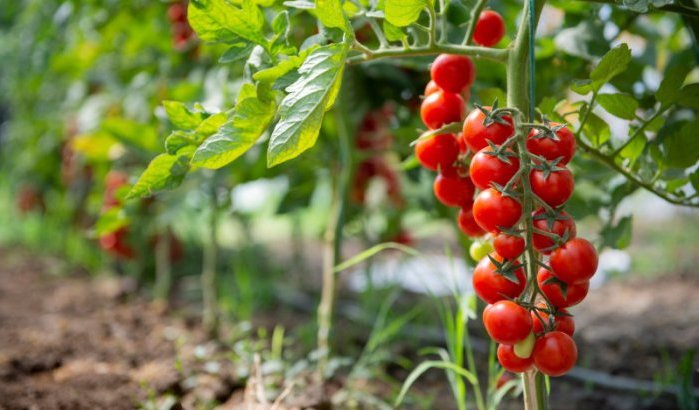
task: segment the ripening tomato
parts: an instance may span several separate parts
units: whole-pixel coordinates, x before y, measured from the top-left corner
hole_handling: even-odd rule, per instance
[[[473,207],[473,215],[479,226],[488,232],[499,232],[500,228],[509,228],[515,225],[520,219],[522,212],[522,206],[517,200],[509,196],[505,196],[500,192],[493,188],[489,188],[479,193],[476,197]]]
[[[519,160],[512,150],[508,149],[503,153],[505,161],[500,158],[492,151],[490,147],[486,147],[476,153],[473,157],[470,164],[469,171],[472,180],[475,186],[483,190],[491,187],[491,183],[495,183],[502,186],[506,185],[517,172],[520,164]]]
[[[566,168],[550,172],[548,176],[545,176],[545,172],[534,168],[530,173],[531,190],[540,198],[550,206],[555,208],[565,203],[572,196],[574,187],[574,180],[571,172]]]
[[[427,84],[424,91],[424,95],[425,97],[430,95],[436,92],[441,90],[441,88],[436,84],[434,80],[430,80]]]
[[[588,281],[596,272],[598,265],[598,255],[593,245],[587,240],[580,238],[574,238],[552,252],[549,261],[549,265],[552,269],[554,276],[568,284],[581,284]]]
[[[520,358],[515,354],[513,345],[500,344],[497,349],[497,358],[502,367],[511,372],[516,373],[520,373],[529,370],[533,364],[533,357],[525,358]]]
[[[473,203],[473,197],[475,190],[475,188],[469,177],[460,177],[452,178],[439,174],[436,178],[433,185],[433,190],[436,197],[443,205],[454,207],[470,207]]]
[[[565,165],[571,160],[575,152],[576,144],[574,135],[569,128],[564,127],[556,132],[558,140],[548,137],[541,130],[533,129],[528,136],[527,145],[527,150],[533,154],[540,156],[550,161],[561,158],[557,165]],[[557,123],[551,123],[550,126],[557,126]]]
[[[478,237],[482,236],[486,233],[476,222],[473,216],[472,207],[462,208],[459,213],[457,219],[458,226],[463,233],[470,237]]]
[[[497,253],[507,259],[514,259],[520,256],[524,252],[525,246],[525,240],[520,236],[511,235],[504,233],[499,233],[494,237],[493,246]]]
[[[415,145],[415,154],[421,165],[430,170],[437,171],[441,168],[445,169],[451,167],[454,162],[458,159],[459,151],[459,145],[456,137],[452,134],[440,134],[429,138],[421,140]]]
[[[427,127],[431,129],[437,129],[447,124],[462,121],[465,109],[465,103],[460,95],[442,90],[439,90],[429,95],[423,100],[420,111],[422,120]]]
[[[469,57],[461,55],[441,54],[434,61],[431,66],[431,77],[437,86],[446,91],[453,93],[459,93],[474,82],[475,78],[475,66]]]
[[[464,123],[462,138],[470,150],[475,153],[488,146],[488,140],[497,145],[504,143],[508,138],[514,135],[515,131],[511,117],[507,116],[502,117],[509,125],[502,124],[497,122],[490,124],[486,127],[483,123],[487,116],[479,109],[475,109],[469,114]],[[482,107],[487,111],[492,107]]]
[[[553,325],[554,325],[553,330],[560,331],[567,334],[572,337],[575,330],[575,324],[573,318],[566,309],[559,309],[556,313]],[[544,324],[542,324],[542,319],[547,326],[549,326],[549,314],[541,310],[537,310],[535,314],[533,310],[531,313],[533,325],[533,332],[536,334],[540,334],[545,332]],[[537,304],[537,307],[546,309],[547,307],[546,303],[541,302]]]
[[[526,338],[532,330],[532,323],[530,314],[525,308],[512,301],[506,300],[500,300],[491,306],[483,317],[486,330],[491,338],[499,343],[511,345],[516,343]]]
[[[577,233],[576,225],[571,215],[564,211],[559,211],[556,216],[551,217],[551,224],[544,208],[540,208],[533,213],[533,222],[534,228],[551,233],[555,234],[562,238],[567,233],[568,239],[575,238]],[[554,240],[542,234],[534,232],[532,239],[533,246],[538,251],[544,254],[550,254],[553,250],[555,244]]]
[[[537,281],[540,289],[549,301],[552,304],[557,308],[565,308],[579,304],[586,296],[589,290],[589,282],[587,281],[577,284],[567,285],[564,297],[561,283],[549,282],[555,276],[545,268],[540,268],[537,274]]]
[[[506,299],[512,299],[518,297],[523,291],[526,285],[526,277],[523,269],[519,268],[515,270],[516,283],[497,271],[497,268],[488,257],[483,257],[474,269],[472,277],[472,282],[474,290],[481,299],[490,304]],[[494,252],[490,255],[499,262],[503,262],[503,257]],[[514,261],[516,265],[520,261]]]
[[[577,361],[578,354],[576,344],[570,336],[560,331],[553,331],[542,336],[537,339],[532,356],[536,367],[540,371],[544,374],[550,376],[560,376],[571,370]]]
[[[473,41],[477,44],[487,47],[491,47],[497,44],[503,37],[505,33],[505,24],[503,19],[499,13],[491,10],[485,10],[480,15],[476,23],[473,35]]]
[[[171,22],[185,22],[187,18],[187,6],[182,3],[173,3],[168,9],[168,16]]]

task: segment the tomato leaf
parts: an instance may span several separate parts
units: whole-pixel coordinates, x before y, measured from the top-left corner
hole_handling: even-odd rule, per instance
[[[624,249],[628,247],[630,243],[632,234],[632,215],[622,217],[615,225],[606,225],[601,234],[604,245],[617,249]]]
[[[689,84],[683,87],[678,98],[678,104],[682,105],[689,108],[698,109],[699,111],[699,83],[692,83],[694,84]]]
[[[155,157],[151,162],[127,195],[126,199],[143,198],[151,195],[155,192],[174,188],[180,185],[190,168],[189,162],[194,150],[192,147],[184,147],[175,154],[161,154]]]
[[[398,27],[404,27],[412,24],[417,21],[423,9],[429,5],[428,0],[385,0],[385,17],[388,22]]]
[[[239,61],[244,60],[248,58],[251,52],[254,47],[254,43],[248,41],[239,37],[235,41],[230,44],[230,46],[219,59],[219,63],[225,64]]]
[[[347,50],[347,45],[343,43],[336,43],[315,49],[307,58],[298,71],[301,77],[286,89],[289,94],[281,102],[279,112],[280,120],[276,125],[270,138],[267,162],[269,167],[280,164],[297,156],[314,145],[317,139],[324,114],[332,106],[340,88]]]
[[[622,43],[605,54],[600,61],[595,69],[591,72],[589,80],[580,81],[575,83],[571,88],[574,92],[583,95],[592,92],[597,92],[606,83],[618,75],[626,71],[631,60],[631,52],[627,44]]]
[[[678,62],[667,67],[663,76],[663,79],[658,89],[655,94],[656,99],[663,105],[669,105],[674,103],[682,97],[682,86],[687,75],[693,67],[691,64],[684,64]]]
[[[662,141],[666,156],[666,162],[668,166],[679,168],[686,168],[695,164],[699,158],[699,139],[696,134],[696,130],[699,129],[699,121],[685,123],[681,128],[670,131],[669,135],[665,135]]]
[[[209,42],[235,42],[240,37],[257,44],[266,45],[267,41],[262,32],[264,18],[258,6],[251,0],[243,0],[240,8],[225,0],[193,0],[189,2],[188,13],[189,22],[199,38]]]
[[[206,139],[196,151],[192,159],[192,164],[206,168],[215,169],[221,168],[238,158],[253,146],[269,126],[275,114],[276,104],[273,98],[260,99],[258,95],[260,90],[251,84],[245,84],[241,90],[231,118],[217,133]]]
[[[321,23],[327,27],[332,28],[339,28],[348,34],[353,32],[348,20],[343,10],[340,0],[316,0],[315,6],[316,10],[316,14]]]
[[[164,101],[163,106],[167,115],[174,127],[181,129],[195,129],[204,119],[207,113],[187,107],[184,103],[176,101]]]
[[[396,26],[392,24],[385,19],[383,22],[383,28],[385,36],[388,41],[400,41],[408,36],[401,28]]]
[[[94,226],[95,232],[99,236],[111,233],[116,231],[123,227],[128,225],[130,221],[123,209],[117,206],[107,210],[100,215]]]
[[[598,94],[597,101],[606,111],[615,116],[623,119],[632,120],[636,117],[636,111],[638,107],[638,101],[633,97],[627,94],[616,93],[614,94]]]
[[[315,45],[300,52],[298,55],[289,57],[280,61],[276,66],[261,70],[257,72],[253,75],[253,79],[257,81],[268,82],[273,82],[302,65],[302,64],[308,56],[316,47]]]

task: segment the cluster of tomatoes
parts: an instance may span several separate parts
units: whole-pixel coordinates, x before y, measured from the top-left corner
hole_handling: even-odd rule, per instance
[[[558,376],[570,371],[577,359],[577,348],[572,336],[576,326],[566,308],[581,302],[588,292],[590,279],[596,271],[598,262],[596,250],[589,241],[576,237],[576,227],[572,217],[561,208],[573,194],[574,182],[572,174],[566,166],[575,153],[575,137],[566,126],[544,121],[543,125],[534,125],[526,140],[526,154],[518,153],[515,134],[516,129],[511,110],[477,106],[464,120],[466,94],[476,76],[472,61],[467,56],[439,55],[431,67],[432,81],[427,85],[421,109],[422,120],[430,130],[437,130],[450,124],[463,122],[460,135],[431,133],[419,140],[415,148],[416,157],[425,168],[439,172],[433,186],[435,197],[445,205],[460,208],[457,225],[466,234],[475,238],[488,237],[481,241],[481,254],[473,259],[481,259],[473,273],[473,287],[478,296],[488,304],[483,314],[484,325],[491,338],[499,343],[497,355],[502,366],[511,372],[524,372],[534,367],[546,375]],[[519,259],[527,247],[522,201],[524,190],[523,178],[528,178],[531,195],[538,206],[530,217],[532,222],[531,247],[536,253],[536,262],[540,268],[535,278],[528,278]],[[499,41],[475,41],[483,45],[495,44]],[[474,40],[479,34],[480,19],[474,34]]]
[[[187,20],[187,1],[176,1],[169,6],[168,11],[168,15],[172,28],[172,42],[176,50],[185,50],[191,43],[194,38],[194,32]]]

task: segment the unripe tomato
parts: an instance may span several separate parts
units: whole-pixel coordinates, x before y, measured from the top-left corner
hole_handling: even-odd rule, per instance
[[[473,203],[473,197],[475,190],[475,188],[469,177],[462,177],[450,178],[440,174],[436,178],[433,185],[433,190],[436,197],[440,202],[447,206],[456,207],[470,207]]]
[[[415,154],[420,163],[426,168],[435,171],[452,167],[453,163],[458,159],[459,151],[459,145],[456,138],[453,134],[441,134],[419,141],[415,147]]]
[[[488,146],[488,139],[495,145],[500,145],[515,133],[515,131],[511,117],[505,116],[502,118],[510,125],[506,125],[495,122],[486,127],[483,123],[487,116],[479,109],[474,109],[465,120],[462,137],[470,150],[475,153]],[[488,111],[492,107],[483,107]]]
[[[493,246],[497,253],[507,259],[514,259],[520,256],[524,252],[525,246],[525,240],[520,236],[515,236],[503,233],[498,233],[493,240]]]
[[[465,103],[460,95],[441,90],[431,94],[424,99],[421,106],[421,116],[422,120],[427,127],[431,129],[437,129],[447,124],[462,121],[465,109]]]
[[[505,24],[503,19],[499,13],[491,10],[485,10],[480,15],[476,23],[473,36],[473,41],[477,44],[487,47],[491,47],[497,44],[503,37],[505,33]]]
[[[559,309],[555,317],[553,330],[560,331],[567,334],[572,337],[575,330],[575,324],[573,318],[566,309]],[[533,325],[533,332],[536,334],[544,333],[545,329],[542,320],[548,325],[549,321],[549,314],[538,309],[537,312],[532,311],[531,313]],[[541,302],[536,305],[542,308],[547,308],[546,303]]]
[[[530,369],[534,363],[532,357],[524,358],[518,357],[514,352],[514,345],[499,344],[497,351],[497,358],[502,367],[511,372],[516,373],[524,372]]]
[[[534,228],[555,234],[562,238],[567,233],[568,239],[575,238],[577,233],[575,222],[571,215],[564,211],[561,211],[550,226],[548,220],[545,218],[546,212],[543,208],[540,208],[533,213],[533,222]],[[533,246],[538,251],[544,254],[550,254],[555,243],[552,239],[544,235],[534,232],[532,239]]]
[[[574,187],[574,180],[571,172],[566,168],[564,169],[552,172],[546,177],[544,171],[533,169],[530,173],[530,181],[532,191],[550,206],[555,208],[563,204],[572,196]]]
[[[582,284],[588,281],[596,272],[598,265],[598,255],[593,245],[587,240],[580,238],[574,238],[552,252],[549,261],[549,265],[552,269],[555,277],[568,284]]]
[[[471,257],[474,261],[480,261],[493,251],[493,247],[489,241],[483,241],[477,240],[472,243],[469,248],[469,253]]]
[[[538,137],[543,132],[534,128],[530,133],[527,142],[527,150],[533,154],[540,156],[550,161],[561,158],[557,165],[564,165],[570,162],[575,152],[576,144],[575,137],[571,130],[565,127],[556,132],[557,140],[544,136]],[[557,126],[557,123],[551,123],[550,126]]]
[[[574,366],[577,360],[578,354],[576,344],[570,336],[560,331],[554,331],[544,335],[537,339],[532,356],[537,369],[544,374],[550,376],[560,376],[571,370]]]
[[[516,155],[506,157],[509,162],[505,162],[496,156],[492,151],[490,147],[486,147],[476,153],[473,157],[470,164],[469,171],[472,180],[475,186],[482,190],[492,187],[491,183],[495,183],[502,186],[506,185],[517,172],[520,164]],[[506,153],[514,154],[513,150],[507,148]]]
[[[589,288],[589,282],[587,281],[577,284],[573,284],[567,285],[566,294],[564,298],[561,285],[557,283],[545,283],[551,278],[555,276],[545,268],[540,268],[537,274],[537,281],[540,289],[552,305],[553,304],[556,308],[565,308],[579,304],[587,295]]]
[[[523,269],[519,268],[514,272],[517,281],[514,282],[498,272],[496,267],[488,257],[482,258],[473,271],[472,282],[474,290],[479,297],[487,303],[492,304],[505,299],[513,299],[521,295],[526,285],[526,276]],[[499,262],[503,261],[502,256],[492,252],[491,256]],[[513,263],[517,264],[520,262],[516,261]]]
[[[500,227],[509,228],[518,223],[522,213],[522,206],[516,199],[504,195],[493,188],[489,188],[479,193],[476,197],[473,207],[473,214],[474,218],[480,227],[489,232],[499,232]]]
[[[470,237],[478,237],[482,236],[486,233],[476,222],[473,216],[472,208],[468,207],[469,208],[462,208],[459,213],[457,219],[458,226],[463,233]]]
[[[432,79],[439,88],[452,93],[459,93],[474,82],[475,78],[475,66],[469,57],[461,55],[441,54],[434,61],[430,70]]]
[[[491,338],[499,343],[511,345],[516,343],[526,338],[532,330],[532,323],[530,314],[526,309],[514,302],[507,300],[500,300],[492,305],[484,316],[484,323],[486,330]]]

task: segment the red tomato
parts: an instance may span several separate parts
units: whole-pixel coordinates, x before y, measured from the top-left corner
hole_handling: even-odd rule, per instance
[[[108,173],[105,178],[105,191],[103,201],[103,209],[108,209],[120,205],[120,200],[116,196],[117,190],[128,183],[128,176],[125,172],[111,170]]]
[[[556,308],[565,308],[579,304],[586,296],[589,290],[589,282],[587,281],[577,284],[567,285],[565,298],[563,295],[562,289],[560,284],[551,282],[545,283],[555,276],[545,268],[541,268],[538,272],[537,277],[537,281],[540,289],[552,305],[553,304]]]
[[[557,165],[565,165],[571,160],[575,152],[576,144],[574,135],[570,129],[564,127],[556,132],[557,140],[545,136],[537,137],[544,134],[541,130],[533,129],[530,133],[527,142],[527,149],[531,153],[545,158],[550,161],[561,158]],[[557,126],[557,123],[551,123],[550,126]]]
[[[475,190],[474,186],[469,177],[455,177],[457,178],[446,177],[440,174],[436,178],[433,185],[433,190],[435,195],[440,202],[447,206],[456,207],[470,207],[473,203],[473,197]]]
[[[511,345],[516,343],[526,338],[532,330],[532,323],[530,314],[526,309],[514,302],[507,300],[502,300],[493,304],[484,317],[484,323],[486,330],[491,338],[499,343]]]
[[[459,93],[474,82],[475,78],[475,66],[469,57],[461,55],[440,54],[434,61],[431,67],[431,76],[433,81],[443,90],[453,93]]]
[[[590,279],[596,272],[598,265],[598,255],[593,245],[587,240],[580,238],[574,238],[552,252],[549,261],[549,265],[552,269],[555,277],[568,284],[582,284]]]
[[[509,235],[504,233],[498,233],[493,240],[493,247],[497,253],[507,259],[514,259],[520,256],[524,252],[525,246],[525,240],[520,236]]]
[[[450,168],[458,158],[459,152],[459,145],[456,137],[452,134],[441,134],[419,141],[415,147],[415,154],[420,163],[426,168],[437,172],[440,168],[445,169]]]
[[[473,152],[477,152],[488,146],[487,140],[490,140],[493,144],[500,145],[516,132],[513,126],[512,118],[504,115],[503,119],[510,124],[508,125],[497,123],[493,123],[486,127],[484,123],[486,116],[480,109],[474,109],[465,120],[462,137],[469,149]],[[492,107],[483,107],[488,111]]]
[[[478,263],[473,272],[472,282],[474,290],[481,299],[490,304],[506,299],[513,299],[519,296],[523,291],[526,285],[526,277],[523,269],[519,268],[514,272],[518,282],[514,282],[507,278],[496,270],[497,268],[487,256]],[[495,253],[490,254],[499,262],[503,262],[503,257]],[[515,260],[515,264],[520,263]]]
[[[564,211],[560,211],[556,216],[551,218],[551,223],[547,217],[547,214],[544,208],[539,208],[533,215],[533,224],[535,228],[558,235],[559,237],[563,237],[567,231],[569,239],[575,238],[577,233],[576,225],[571,215]],[[533,233],[532,242],[535,249],[544,254],[550,254],[555,243],[552,239],[544,235],[537,233]]]
[[[427,84],[424,91],[424,96],[428,96],[436,92],[441,90],[441,88],[436,84],[434,80],[430,80]]]
[[[511,372],[516,373],[520,373],[529,370],[533,364],[533,359],[531,356],[528,358],[520,358],[515,354],[513,345],[499,344],[497,351],[497,358],[502,367]]]
[[[447,124],[462,121],[465,109],[465,103],[460,95],[440,90],[429,95],[423,100],[420,111],[422,120],[427,127],[431,129],[437,129]]]
[[[462,208],[459,213],[457,219],[458,225],[461,231],[465,234],[470,237],[478,237],[482,236],[486,233],[476,222],[473,216],[472,208]]]
[[[559,309],[555,317],[553,330],[560,331],[567,334],[572,337],[575,330],[575,326],[573,318],[566,309]],[[538,309],[536,314],[533,310],[531,313],[533,325],[533,332],[536,334],[544,333],[544,324],[542,324],[542,319],[547,326],[549,325],[549,314]],[[545,308],[548,306],[542,302],[537,304],[538,307]]]
[[[43,193],[38,190],[32,185],[24,184],[18,190],[16,200],[16,207],[23,215],[35,209],[41,210],[45,210],[45,207]]]
[[[135,256],[135,252],[132,247],[128,243],[129,235],[128,230],[125,226],[116,231],[103,235],[99,238],[100,246],[106,251],[117,258],[124,259],[133,259]]]
[[[479,193],[476,197],[473,207],[473,215],[479,226],[488,232],[499,232],[500,227],[509,228],[518,223],[522,213],[522,205],[514,198],[505,196],[501,193],[493,188],[489,188]]]
[[[502,186],[506,185],[519,169],[519,160],[516,155],[510,156],[506,154],[514,154],[514,151],[507,149],[505,154],[509,163],[502,160],[493,153],[490,147],[486,147],[476,153],[471,160],[469,171],[470,175],[475,186],[483,190],[489,188],[493,182]]]
[[[179,3],[173,3],[168,9],[168,16],[171,22],[185,22],[187,15],[187,8],[185,4]]]
[[[548,376],[560,376],[571,370],[577,361],[578,354],[576,344],[570,336],[560,331],[554,331],[537,338],[532,355],[535,365],[539,371]]]
[[[550,206],[555,208],[565,203],[572,195],[574,187],[574,180],[571,172],[567,168],[557,171],[553,171],[546,178],[544,171],[533,169],[530,174],[530,180],[532,191]]]
[[[505,24],[503,19],[499,13],[491,10],[485,10],[480,15],[475,27],[473,37],[473,41],[477,44],[488,47],[491,47],[497,44],[503,37],[505,33]]]

